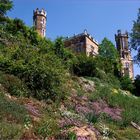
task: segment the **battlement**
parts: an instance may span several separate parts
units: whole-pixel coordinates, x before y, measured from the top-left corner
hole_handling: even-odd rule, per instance
[[[47,36],[46,35],[46,25],[47,13],[44,9],[40,10],[37,8],[37,9],[33,11],[33,23],[37,32],[43,37]]]
[[[128,32],[126,30],[125,33],[122,33],[120,29],[119,31],[118,29],[117,34],[115,34],[116,38],[118,36],[127,37],[128,39]]]
[[[45,16],[46,18],[47,14],[47,13],[44,9],[40,10],[37,8],[37,9],[33,11],[33,14],[34,16],[37,15]]]

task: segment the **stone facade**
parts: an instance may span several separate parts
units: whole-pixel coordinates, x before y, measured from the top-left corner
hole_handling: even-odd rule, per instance
[[[128,38],[128,34],[127,32],[123,34],[122,34],[120,30],[119,29],[117,34],[115,34],[115,36],[116,46],[120,56],[120,59],[122,66],[121,74],[122,76],[127,75],[132,79],[134,79],[133,64],[133,60],[131,56],[131,53],[129,49]]]
[[[47,15],[45,10],[44,9],[40,10],[37,8],[37,9],[33,11],[33,23],[35,27],[35,28],[39,34],[43,37],[47,36],[46,35],[46,17]]]
[[[76,35],[72,36],[74,37],[67,38],[64,42],[65,47],[66,47],[72,50],[73,52],[78,53],[82,53],[87,55],[88,56],[96,56],[98,53],[98,49],[99,45],[98,45],[97,41],[94,40],[92,36],[85,31],[86,32]]]

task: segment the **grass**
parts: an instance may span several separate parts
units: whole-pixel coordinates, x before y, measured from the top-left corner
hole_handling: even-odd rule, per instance
[[[23,107],[25,106],[20,105],[13,101],[6,98],[2,92],[0,92],[0,139],[12,139],[16,140],[16,139],[18,140],[22,135],[26,118],[30,116],[27,115],[27,112],[25,108]]]
[[[7,99],[6,98],[3,93],[0,92],[0,109],[1,107],[0,112],[0,120],[5,119],[5,118],[16,122],[17,123],[24,123],[24,119],[26,118],[27,114],[27,112],[25,108],[21,105],[20,105],[13,101],[11,101]]]
[[[35,132],[38,136],[39,135],[44,138],[48,137],[55,136],[59,133],[59,128],[57,120],[53,117],[55,116],[50,116],[50,115],[46,113],[45,115],[37,126],[36,125]]]
[[[10,124],[12,123],[5,122],[1,122],[0,120],[0,139],[2,140],[6,140],[10,139],[19,140],[22,135],[23,131],[23,127],[21,125],[14,123]]]
[[[125,128],[121,128],[117,125],[116,125],[112,122],[108,123],[104,122],[96,122],[98,123],[94,124],[95,128],[99,130],[102,135],[101,138],[101,140],[106,137],[106,139],[110,139],[110,140],[114,139],[119,140],[138,140],[140,139],[140,135],[139,131],[134,128],[130,126],[129,126]]]
[[[102,99],[103,100],[107,102],[107,103],[110,107],[121,108],[123,110],[122,115],[122,122],[119,122],[121,126],[123,126],[125,127],[129,125],[131,121],[135,121],[133,122],[140,124],[140,98],[134,98],[134,96],[130,95],[126,95],[122,93],[123,91],[116,89],[110,85],[106,83],[104,83],[99,80],[95,79],[96,87],[96,91],[92,94],[89,95],[89,100],[94,101]],[[112,91],[115,90],[115,92]]]

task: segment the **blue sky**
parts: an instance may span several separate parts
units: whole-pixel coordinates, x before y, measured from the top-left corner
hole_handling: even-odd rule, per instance
[[[33,21],[32,18],[33,14],[33,10],[37,8],[44,8],[47,12],[47,37],[51,39],[54,39],[59,36],[72,36],[73,34],[77,34],[83,32],[85,28],[99,43],[100,43],[105,36],[115,44],[114,34],[116,33],[118,29],[121,29],[123,33],[124,32],[126,31],[131,32],[132,27],[133,23],[133,20],[136,20],[137,16],[138,8],[140,8],[140,0],[13,0],[14,4],[14,7],[12,11],[7,14],[12,18],[13,18],[17,17],[22,19],[28,26],[32,26]],[[136,65],[135,64],[134,69],[135,75],[140,74],[140,68]]]

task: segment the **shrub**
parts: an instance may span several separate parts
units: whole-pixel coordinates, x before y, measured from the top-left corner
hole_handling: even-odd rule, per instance
[[[95,76],[96,69],[95,64],[94,58],[92,57],[88,57],[85,55],[79,55],[78,54],[77,59],[74,60],[73,65],[73,73],[79,76],[92,76],[90,77]]]
[[[53,45],[52,49],[57,56],[61,59],[63,63],[66,67],[68,69],[71,71],[72,67],[72,63],[73,61],[71,60],[75,59],[75,57],[74,53],[70,50],[66,48],[65,49],[64,42],[64,38],[62,37],[60,37],[56,39]]]
[[[22,96],[29,96],[29,91],[24,83],[17,77],[13,75],[5,74],[2,72],[0,72],[0,83],[5,87],[3,88],[7,88],[5,89],[9,91],[8,92],[12,95],[19,96],[17,97]]]
[[[134,82],[135,90],[134,94],[137,96],[140,96],[140,75],[137,75],[135,78]]]
[[[94,113],[90,112],[92,113],[88,113],[86,116],[86,117],[88,121],[88,122],[92,123],[96,123],[98,120],[98,116]]]
[[[17,76],[24,81],[27,86],[32,92],[32,96],[33,96],[39,99],[46,99],[50,98],[55,100],[57,98],[61,98],[62,95],[64,98],[64,89],[62,92],[62,86],[67,77],[66,74],[67,71],[64,68],[64,66],[61,61],[57,56],[50,52],[48,53],[44,53],[43,49],[39,47],[33,48],[34,47],[19,46],[21,47],[17,46],[16,47],[8,48],[8,47],[3,49],[3,52],[0,59],[0,67],[2,71],[5,71],[10,74]]]
[[[71,140],[77,140],[77,137],[75,133],[73,132],[69,132],[68,135],[68,139]]]
[[[130,80],[129,76],[124,76],[120,79],[121,87],[123,90],[127,90],[131,92],[131,94],[134,90],[134,86],[131,79]]]

